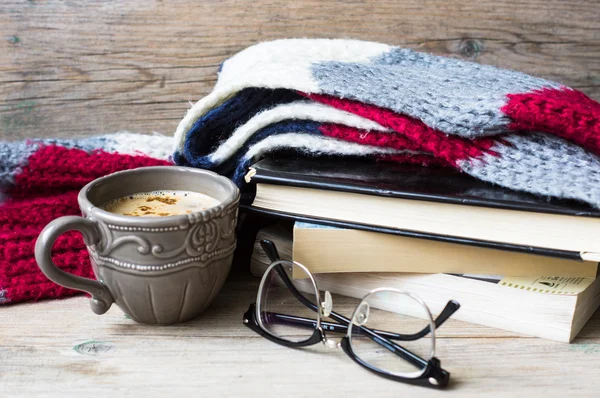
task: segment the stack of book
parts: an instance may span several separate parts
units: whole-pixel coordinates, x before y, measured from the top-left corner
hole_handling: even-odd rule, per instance
[[[258,232],[257,240],[267,238],[275,241],[282,255],[302,263],[314,274],[321,288],[337,294],[360,297],[375,287],[395,287],[418,294],[436,314],[450,298],[462,304],[455,317],[462,320],[544,338],[568,342],[574,338],[600,305],[600,278],[596,278],[600,256],[600,211],[576,202],[550,200],[493,186],[448,169],[370,164],[348,160],[264,159],[254,165],[246,177],[251,187],[251,204],[242,207],[248,212],[279,221],[288,220],[293,227],[269,226]],[[256,244],[251,266],[254,273],[259,274],[269,264],[264,254]]]

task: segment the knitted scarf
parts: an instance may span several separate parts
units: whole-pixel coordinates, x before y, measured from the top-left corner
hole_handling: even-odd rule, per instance
[[[175,136],[175,163],[211,169],[231,177],[240,185],[249,166],[263,155],[284,150],[310,155],[342,155],[368,157],[395,162],[406,162],[453,167],[474,177],[508,188],[544,196],[579,200],[600,208],[600,105],[580,92],[557,83],[517,72],[413,51],[377,43],[349,40],[292,39],[262,43],[248,48],[222,63],[215,89],[191,108],[178,126]]]
[[[38,268],[34,256],[35,241],[45,225],[54,219],[66,215],[81,215],[77,201],[77,193],[85,184],[99,177],[121,170],[145,166],[172,164],[169,160],[172,137],[139,135],[128,133],[117,134],[74,140],[32,140],[20,142],[0,142],[0,305],[30,300],[68,296],[81,292],[74,291],[55,284],[47,279]],[[76,275],[94,278],[88,254],[80,233],[66,233],[57,240],[53,252],[53,259],[60,268]]]

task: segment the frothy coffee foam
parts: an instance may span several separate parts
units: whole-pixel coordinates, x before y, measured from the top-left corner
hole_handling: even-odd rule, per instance
[[[168,190],[137,193],[112,200],[107,202],[101,206],[102,209],[113,213],[129,216],[146,217],[161,217],[184,214],[188,214],[204,210],[215,206],[220,203],[218,200],[205,194],[190,191]]]

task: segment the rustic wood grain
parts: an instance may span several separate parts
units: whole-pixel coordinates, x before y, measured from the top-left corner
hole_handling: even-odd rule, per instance
[[[0,313],[0,393],[4,396],[39,396],[59,393],[63,396],[83,396],[92,391],[121,396],[254,396],[346,396],[417,397],[446,396],[475,397],[536,396],[542,392],[548,397],[596,397],[600,387],[597,370],[600,353],[600,312],[596,314],[572,345],[527,337],[462,322],[450,321],[440,329],[437,353],[445,368],[452,373],[453,383],[450,391],[440,392],[397,383],[372,375],[355,364],[340,350],[331,350],[320,345],[307,349],[294,350],[274,344],[255,334],[242,324],[242,315],[255,297],[258,281],[241,275],[233,275],[210,309],[200,319],[171,327],[150,327],[136,324],[115,307],[103,316],[93,315],[84,297],[1,308]],[[346,312],[345,304],[337,299],[335,308]]]
[[[600,98],[600,8],[597,0],[567,1],[557,0],[503,1],[391,0],[334,1],[306,0],[290,2],[269,0],[177,1],[144,0],[114,1],[3,0],[0,4],[0,138],[47,137],[97,134],[123,130],[172,133],[191,101],[195,101],[212,90],[218,65],[225,59],[243,48],[259,41],[285,37],[336,37],[374,40],[520,70],[563,82],[584,91],[596,99]]]
[[[446,0],[279,1],[193,0],[68,1],[8,0],[0,1],[0,139],[88,135],[123,130],[172,133],[189,104],[211,91],[219,64],[229,56],[258,41],[287,37],[340,37],[379,41],[520,70],[563,82],[600,99],[600,8],[597,0],[568,1]],[[242,325],[241,317],[256,294],[256,281],[234,274],[210,309],[198,320],[173,327],[150,327],[134,324],[116,306],[100,318],[90,311],[85,297],[0,308],[0,396],[83,396],[92,391],[122,396],[263,396],[453,396],[470,397],[517,396],[596,397],[600,388],[597,371],[600,360],[600,313],[596,313],[573,344],[558,343],[451,320],[440,329],[437,353],[455,381],[450,392],[438,392],[387,381],[362,370],[341,352],[320,346],[296,351],[268,342]],[[336,300],[336,309],[347,310],[344,303]]]

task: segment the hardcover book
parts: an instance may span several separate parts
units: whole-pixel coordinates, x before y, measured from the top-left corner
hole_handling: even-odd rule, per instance
[[[552,200],[491,185],[448,168],[426,168],[409,165],[383,165],[350,160],[304,159],[278,159],[266,158],[255,164],[246,177],[252,190],[249,202],[243,208],[257,213],[350,229],[357,229],[439,241],[571,259],[598,262],[600,257],[600,211],[582,203],[571,201]]]

